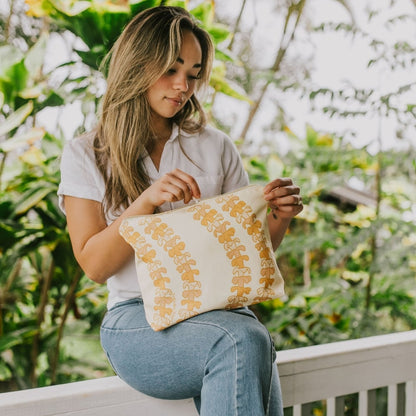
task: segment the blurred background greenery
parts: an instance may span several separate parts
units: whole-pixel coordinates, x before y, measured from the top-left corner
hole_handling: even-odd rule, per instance
[[[74,260],[66,228],[65,218],[58,207],[56,193],[59,182],[59,158],[66,139],[60,120],[70,106],[80,102],[81,120],[73,128],[77,135],[92,127],[105,80],[98,69],[100,61],[131,17],[145,8],[161,4],[177,5],[188,8],[212,35],[216,46],[216,60],[205,106],[211,123],[229,133],[238,146],[252,181],[263,183],[276,176],[290,176],[301,186],[305,209],[293,222],[276,256],[286,281],[288,297],[252,307],[270,331],[279,350],[416,328],[415,288],[416,278],[416,163],[414,142],[406,139],[408,130],[415,122],[414,82],[404,83],[391,91],[381,93],[374,88],[363,89],[349,85],[337,90],[311,83],[309,61],[290,53],[296,46],[297,39],[319,31],[326,38],[340,32],[350,34],[353,40],[365,36],[374,53],[368,56],[368,66],[387,65],[391,73],[413,67],[416,56],[415,45],[410,38],[394,43],[382,40],[356,26],[352,9],[346,1],[330,0],[346,10],[349,23],[322,22],[314,25],[308,17],[309,0],[281,0],[273,9],[280,20],[281,36],[276,42],[272,64],[261,69],[255,60],[249,31],[241,28],[241,17],[249,12],[254,0],[232,1],[234,13],[221,15],[222,1],[92,0],[6,0],[0,14],[0,392],[105,376],[112,373],[99,344],[99,325],[106,308],[106,289],[88,280]],[[397,124],[396,135],[405,145],[385,150],[379,133],[370,145],[358,146],[341,134],[306,126],[302,134],[292,132],[290,122],[298,115],[289,113],[274,99],[274,118],[262,131],[254,130],[252,125],[264,109],[264,100],[291,93],[309,102],[322,116],[350,120],[375,114],[380,118],[393,117]],[[241,130],[236,134],[232,119],[228,123],[222,116],[225,96],[230,106],[244,113]],[[68,60],[53,65],[51,39],[61,38],[70,52]],[[397,25],[406,20],[416,21],[416,6],[409,0],[415,12],[386,17],[386,24]],[[368,21],[381,12],[378,8],[365,9]]]

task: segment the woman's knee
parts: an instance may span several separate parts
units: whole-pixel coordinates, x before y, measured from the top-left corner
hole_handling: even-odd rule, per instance
[[[229,312],[225,312],[230,314],[225,321],[212,322],[216,329],[217,338],[213,346],[212,352],[222,355],[227,353],[236,354],[238,360],[243,360],[254,365],[269,365],[275,358],[274,346],[270,336],[266,328],[255,318],[249,315]]]
[[[257,361],[260,363],[268,365],[275,359],[275,355],[274,346],[270,336],[266,328],[258,321],[253,324],[243,327],[238,331],[240,332],[239,337],[242,347],[240,353],[244,354],[247,360]]]

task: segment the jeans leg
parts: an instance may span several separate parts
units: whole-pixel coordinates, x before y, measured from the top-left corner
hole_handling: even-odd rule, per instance
[[[245,309],[234,311],[213,311],[195,317],[160,332],[155,332],[150,328],[145,319],[142,303],[131,301],[110,311],[106,316],[102,324],[101,335],[102,344],[116,373],[131,386],[144,393],[156,397],[168,399],[179,399],[193,397],[201,416],[282,416],[281,397],[273,344],[267,331],[251,312]]]
[[[278,370],[276,362],[273,367],[272,374],[272,378],[270,388],[270,393],[269,397],[268,410],[266,414],[268,416],[283,416],[283,404],[282,397],[281,388]]]
[[[208,352],[201,394],[200,411],[201,416],[218,416],[222,415],[239,416],[283,416],[280,387],[275,359],[274,347],[266,328],[246,310],[240,310],[233,312],[224,312],[216,311],[193,318],[188,324],[192,325],[196,323],[202,326],[206,326],[205,333],[215,333],[216,342]]]

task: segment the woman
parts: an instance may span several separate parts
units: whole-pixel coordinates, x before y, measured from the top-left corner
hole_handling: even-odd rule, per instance
[[[101,326],[101,343],[116,373],[129,384],[138,390],[152,396],[169,399],[193,398],[200,415],[283,415],[281,397],[273,344],[267,331],[248,309],[209,312],[189,319],[160,332],[153,332],[145,319],[140,289],[135,272],[133,251],[119,234],[118,229],[123,218],[181,207],[193,198],[204,198],[231,191],[248,184],[248,178],[235,147],[226,135],[206,125],[204,113],[194,92],[207,85],[213,58],[213,46],[208,34],[196,25],[187,11],[174,7],[156,7],[140,13],[127,26],[111,51],[106,93],[103,97],[101,115],[96,131],[68,142],[63,153],[61,166],[62,176],[59,192],[62,209],[66,212],[69,231],[75,256],[88,277],[99,283],[106,282],[109,290],[108,311]],[[276,179],[265,187],[264,197],[273,211],[268,219],[273,248],[279,245],[291,219],[303,209],[299,189],[290,179]]]

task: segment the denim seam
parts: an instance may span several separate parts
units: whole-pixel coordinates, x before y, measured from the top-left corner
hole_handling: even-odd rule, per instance
[[[101,330],[109,331],[120,332],[144,330],[148,330],[151,328],[147,327],[127,328],[113,328],[109,327],[101,326]]]
[[[237,343],[233,335],[226,329],[219,325],[207,322],[188,321],[186,324],[197,325],[195,324],[202,325],[211,326],[217,328],[218,328],[224,332],[232,341],[235,352],[235,383],[234,408],[236,412],[235,415],[236,416],[240,413],[238,409],[238,401],[237,399],[238,393],[237,389],[238,383],[237,377],[238,371],[237,372],[238,366],[238,352]]]
[[[269,389],[268,399],[267,404],[266,411],[266,415],[269,415],[270,409],[270,405],[272,390],[272,385],[273,371],[273,367],[271,367],[270,370]],[[275,348],[271,338],[270,333],[269,335],[271,343],[271,347],[270,351],[271,357],[271,366],[276,365],[276,364],[273,360],[273,349]]]

